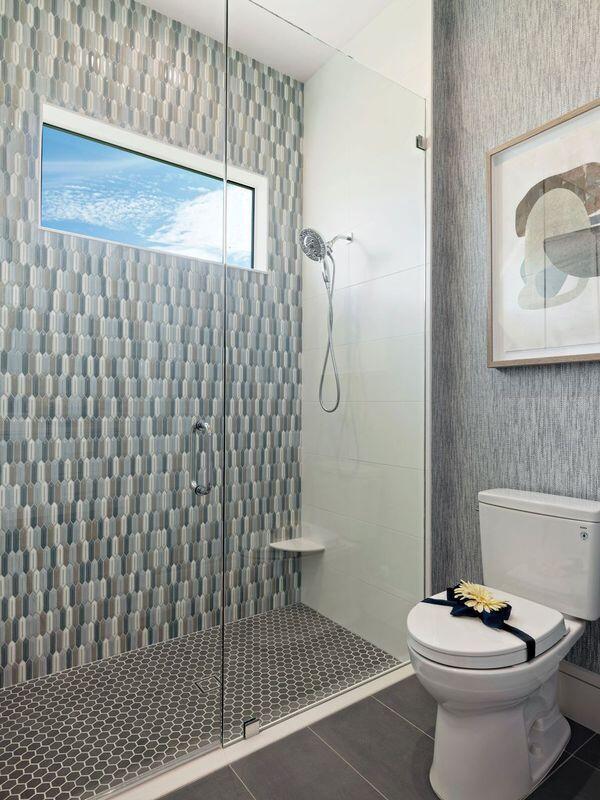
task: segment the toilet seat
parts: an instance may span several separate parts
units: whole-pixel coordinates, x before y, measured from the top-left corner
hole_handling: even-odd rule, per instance
[[[444,665],[468,669],[495,669],[517,665],[527,661],[526,644],[509,632],[488,627],[477,617],[452,617],[448,607],[419,602],[409,613],[407,623],[409,647],[427,659]],[[508,602],[513,608],[508,624],[526,632],[536,640],[536,657],[552,647],[566,635],[567,631],[563,615],[556,610],[523,598],[489,587],[493,595]],[[438,599],[445,599],[446,592],[433,596]]]

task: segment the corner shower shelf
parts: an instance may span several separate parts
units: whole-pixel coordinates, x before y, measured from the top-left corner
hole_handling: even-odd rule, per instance
[[[276,550],[297,552],[306,554],[323,552],[325,549],[323,545],[301,536],[301,537],[292,538],[285,540],[278,541],[270,543],[270,547]]]

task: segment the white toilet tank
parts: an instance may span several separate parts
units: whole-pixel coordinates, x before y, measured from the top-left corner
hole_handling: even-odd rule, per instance
[[[508,489],[496,489],[479,492],[479,510],[484,582],[499,592],[503,590],[543,604],[570,616],[587,620],[594,620],[600,617],[600,502]]]

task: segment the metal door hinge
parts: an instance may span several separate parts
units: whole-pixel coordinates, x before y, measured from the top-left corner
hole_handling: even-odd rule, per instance
[[[255,718],[251,718],[244,721],[243,726],[244,738],[247,739],[252,737],[258,734],[260,730],[260,723],[259,719]]]
[[[426,138],[422,135],[417,135],[416,138],[416,147],[421,150],[425,151],[427,148],[427,143]]]

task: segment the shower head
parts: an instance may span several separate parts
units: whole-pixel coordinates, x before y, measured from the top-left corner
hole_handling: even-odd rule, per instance
[[[304,254],[313,261],[319,262],[323,260],[327,254],[327,245],[322,235],[312,228],[305,228],[301,230],[299,237],[299,243]]]
[[[307,257],[314,261],[319,262],[324,260],[327,255],[331,255],[333,244],[337,241],[341,239],[351,242],[353,239],[353,235],[337,235],[327,242],[319,232],[311,228],[305,228],[300,231],[299,238],[299,242],[302,250]]]

